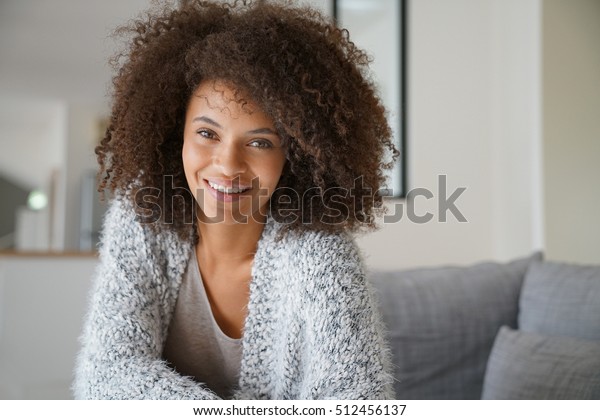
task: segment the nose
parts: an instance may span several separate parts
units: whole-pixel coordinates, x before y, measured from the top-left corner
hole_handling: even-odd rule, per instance
[[[233,142],[223,143],[216,154],[215,159],[215,163],[219,168],[223,176],[231,177],[243,173],[246,169],[246,164],[243,151],[239,146]]]

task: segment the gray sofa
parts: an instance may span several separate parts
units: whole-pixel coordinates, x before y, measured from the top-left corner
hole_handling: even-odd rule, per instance
[[[391,272],[374,272],[370,274],[386,325],[393,356],[396,396],[402,399],[600,399],[600,266],[588,266],[544,261],[541,252],[529,257],[507,263],[483,263],[466,267],[425,268]]]

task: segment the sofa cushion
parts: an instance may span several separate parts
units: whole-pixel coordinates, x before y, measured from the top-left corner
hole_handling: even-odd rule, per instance
[[[600,340],[600,266],[589,266],[563,263],[535,261],[531,264],[525,277],[520,302],[520,307],[518,323],[521,330],[543,334],[563,336],[594,340]]]
[[[402,271],[372,273],[372,280],[378,292],[381,310],[388,329],[388,338],[391,344],[396,378],[395,388],[398,399],[480,399],[487,360],[497,332],[502,325],[516,326],[519,295],[525,273],[532,260],[541,260],[541,254],[537,253],[532,256],[509,263],[483,263],[467,267],[426,268]]]
[[[485,377],[482,398],[487,399],[600,399],[600,342],[553,336],[513,330],[503,326],[496,339],[489,360]]]

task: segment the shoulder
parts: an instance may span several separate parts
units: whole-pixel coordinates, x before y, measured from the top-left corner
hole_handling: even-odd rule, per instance
[[[365,282],[364,275],[363,260],[359,249],[351,235],[347,233],[331,233],[323,231],[292,231],[283,236],[280,241],[276,241],[272,234],[268,245],[275,250],[273,257],[291,282],[297,282],[305,286],[336,288],[354,285],[358,286]]]
[[[156,243],[157,234],[144,223],[140,223],[140,219],[133,202],[127,195],[123,194],[114,197],[110,202],[106,213],[104,217],[103,227],[101,237],[101,252],[108,253],[117,251],[117,247],[120,253],[127,252],[133,252],[141,254],[148,254]]]
[[[329,266],[337,266],[360,265],[361,261],[359,249],[351,236],[346,233],[330,233],[322,231],[311,231],[299,233],[290,238],[290,242],[289,247],[293,254],[307,263]]]
[[[118,264],[127,263],[132,270],[134,263],[143,264],[137,269],[146,269],[153,271],[182,266],[186,264],[191,246],[191,238],[188,242],[180,239],[176,232],[164,228],[153,226],[143,221],[143,214],[136,207],[133,200],[125,194],[114,196],[110,203],[104,218],[100,247],[100,258],[106,262],[112,260]]]

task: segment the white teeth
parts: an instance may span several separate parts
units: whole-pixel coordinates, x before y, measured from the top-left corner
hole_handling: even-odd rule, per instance
[[[240,193],[247,190],[249,188],[228,188],[209,181],[207,181],[210,186],[214,189],[221,192],[225,193],[230,194]]]

